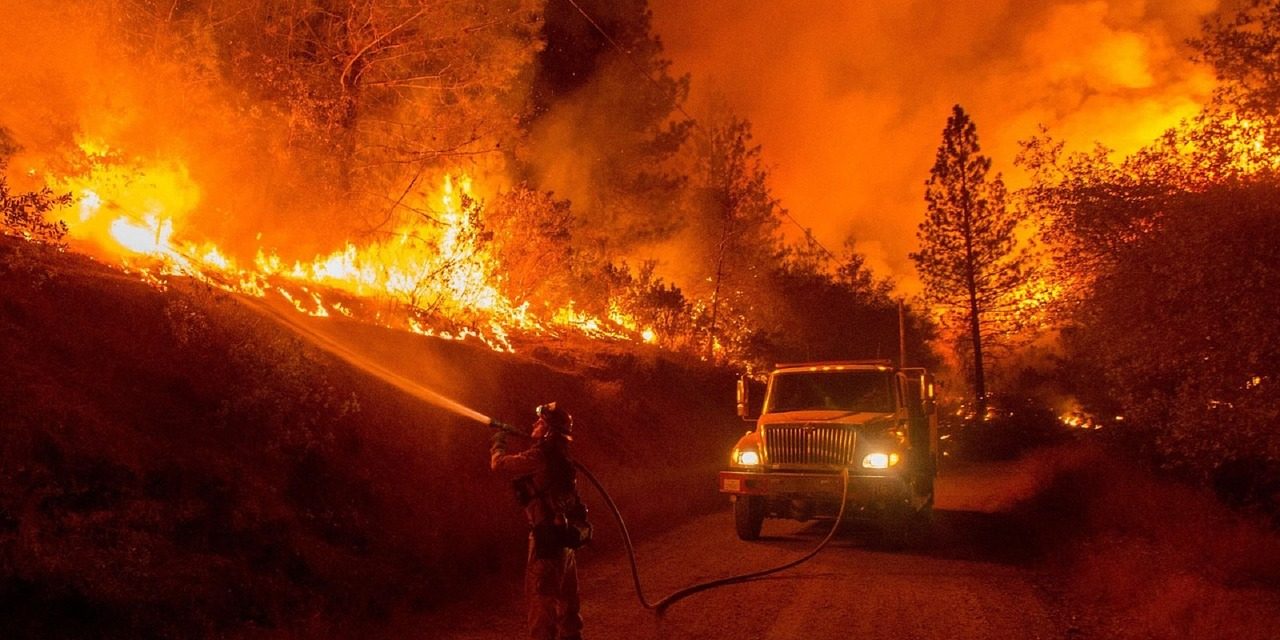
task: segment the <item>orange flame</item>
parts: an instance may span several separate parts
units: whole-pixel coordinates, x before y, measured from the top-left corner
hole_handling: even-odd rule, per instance
[[[583,313],[570,300],[543,318],[533,314],[529,302],[511,300],[499,290],[503,276],[495,271],[489,244],[481,237],[478,216],[481,208],[469,176],[445,177],[431,209],[438,212],[437,220],[409,220],[378,239],[360,244],[348,242],[338,250],[306,260],[286,260],[275,251],[259,247],[251,264],[241,264],[216,243],[189,240],[196,234],[185,222],[200,201],[200,190],[181,162],[169,161],[142,165],[138,159],[127,159],[103,140],[84,138],[78,145],[90,168],[79,175],[45,177],[50,188],[75,193],[76,202],[58,215],[69,226],[71,240],[162,287],[164,282],[154,274],[195,277],[227,290],[261,298],[274,291],[303,315],[352,318],[450,340],[477,339],[498,351],[512,351],[511,334],[556,335],[568,330],[590,338],[658,343],[661,337],[650,327],[642,327],[615,301],[604,318]],[[362,299],[397,301],[398,314],[364,313]]]

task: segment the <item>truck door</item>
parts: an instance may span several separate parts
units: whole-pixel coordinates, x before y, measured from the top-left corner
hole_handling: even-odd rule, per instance
[[[930,450],[930,431],[925,399],[925,389],[922,384],[923,372],[918,373],[914,370],[905,370],[900,376],[900,385],[907,414],[908,432],[908,441],[913,452],[917,455],[925,453],[923,457],[927,458]]]

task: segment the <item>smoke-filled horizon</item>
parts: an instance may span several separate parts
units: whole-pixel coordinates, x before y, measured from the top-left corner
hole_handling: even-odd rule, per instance
[[[721,0],[692,4],[653,0],[653,25],[676,69],[692,73],[688,111],[701,120],[711,120],[707,105],[726,105],[750,120],[783,205],[833,251],[853,237],[877,274],[894,277],[905,292],[917,288],[909,256],[924,209],[923,190],[947,113],[958,101],[974,117],[984,149],[1014,188],[1021,180],[1012,163],[1020,141],[1044,125],[1079,149],[1097,141],[1123,152],[1139,147],[1204,104],[1213,84],[1211,71],[1192,63],[1185,39],[1197,35],[1201,19],[1219,8],[1219,0],[1185,3],[1101,0],[1039,4],[966,0],[945,6],[926,3],[731,4]],[[92,4],[32,5],[8,2],[0,32],[22,55],[0,62],[0,121],[25,149],[10,174],[58,163],[58,151],[101,142],[127,168],[136,159],[146,164],[146,178],[130,185],[131,199],[114,204],[141,215],[149,210],[148,189],[165,194],[168,216],[197,218],[203,236],[237,243],[246,252],[287,242],[297,255],[333,250],[336,243],[381,220],[409,178],[403,171],[386,177],[394,188],[355,189],[374,193],[371,209],[354,211],[334,205],[329,140],[302,140],[296,132],[325,133],[325,100],[309,112],[295,100],[263,100],[250,90],[267,77],[265,70],[246,69],[234,84],[217,66],[213,50],[153,45],[178,57],[138,59],[124,51],[109,11]],[[591,120],[574,111],[602,104],[621,113],[634,96],[635,70],[618,61],[596,69],[583,89],[565,93],[533,129],[531,158],[541,187],[569,199],[588,225],[616,230],[617,239],[645,244],[634,258],[660,257],[663,273],[685,285],[698,282],[703,265],[689,265],[687,245],[671,227],[674,213],[652,216],[667,201],[655,195],[618,223],[592,206],[597,187],[588,179],[601,153],[618,152],[613,111]],[[499,154],[471,155],[474,150],[498,148],[505,128],[479,116],[510,114],[495,96],[468,120],[466,110],[442,118],[467,135],[481,122],[484,135],[455,160],[472,166]],[[528,78],[498,74],[484,80],[519,103]],[[415,101],[391,119],[433,123],[431,101]],[[535,47],[531,31],[522,54],[509,56],[506,74],[523,68]],[[505,181],[500,168],[482,182],[491,190]],[[371,114],[369,132],[388,114]],[[283,83],[272,91],[291,92],[295,84]]]
[[[1028,2],[971,0],[950,3],[908,2],[745,3],[721,0],[694,3],[653,0],[654,27],[676,71],[693,74],[690,114],[702,119],[704,105],[724,102],[752,123],[783,205],[824,244],[835,251],[851,235],[878,275],[894,277],[907,292],[919,286],[908,253],[916,247],[916,228],[924,214],[923,188],[951,105],[959,103],[974,117],[984,151],[1013,188],[1023,183],[1013,163],[1019,141],[1035,134],[1042,123],[1077,150],[1099,143],[1123,153],[1133,151],[1199,109],[1213,88],[1212,71],[1193,62],[1186,40],[1199,34],[1201,20],[1219,9],[1219,0],[1113,0]]]

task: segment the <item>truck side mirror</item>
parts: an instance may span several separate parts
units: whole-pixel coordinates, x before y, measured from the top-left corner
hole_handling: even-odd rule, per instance
[[[745,376],[740,376],[737,381],[736,394],[736,410],[739,417],[745,419],[748,417],[749,410],[749,387]]]

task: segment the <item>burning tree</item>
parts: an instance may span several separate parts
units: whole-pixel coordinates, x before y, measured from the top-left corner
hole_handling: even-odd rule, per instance
[[[1034,179],[1024,195],[1045,221],[1044,239],[1054,255],[1055,275],[1073,304],[1064,305],[1066,367],[1076,392],[1094,411],[1123,412],[1125,438],[1161,463],[1214,486],[1230,499],[1265,504],[1274,512],[1280,509],[1280,432],[1276,428],[1280,405],[1270,388],[1280,376],[1274,308],[1280,304],[1275,283],[1280,276],[1280,210],[1276,209],[1280,145],[1280,98],[1271,79],[1280,68],[1280,3],[1256,0],[1231,19],[1211,21],[1197,44],[1202,60],[1211,63],[1223,83],[1203,111],[1130,156],[1113,160],[1105,149],[1070,154],[1046,133],[1026,142],[1021,160]]]
[[[972,348],[972,378],[977,416],[985,415],[987,395],[984,353],[984,342],[1007,335],[1009,314],[1016,306],[1014,295],[1027,278],[1027,260],[1024,252],[1019,251],[1014,233],[1020,219],[1006,204],[1006,190],[1000,175],[988,181],[991,160],[981,154],[975,124],[957,104],[947,122],[930,179],[926,183],[927,218],[919,227],[920,251],[911,255],[924,282],[926,299],[943,310],[943,322],[954,331],[967,331],[968,346]]]
[[[16,148],[5,129],[0,128],[0,229],[5,233],[38,242],[60,246],[67,232],[67,225],[60,221],[47,219],[47,215],[58,208],[67,206],[71,201],[70,194],[56,194],[48,186],[32,192],[15,194],[11,192],[5,173],[9,157]]]
[[[1203,36],[1191,43],[1198,49],[1200,60],[1211,65],[1221,83],[1206,114],[1228,115],[1226,127],[1218,126],[1218,134],[1243,133],[1245,137],[1235,141],[1244,143],[1243,147],[1233,145],[1235,151],[1267,151],[1266,164],[1275,169],[1275,147],[1280,138],[1280,89],[1275,80],[1280,71],[1280,3],[1276,0],[1249,0],[1233,17],[1218,16],[1206,23]]]
[[[709,289],[706,293],[706,352],[712,356],[729,334],[725,329],[732,321],[725,317],[729,311],[758,318],[751,307],[764,302],[770,283],[770,271],[781,262],[782,250],[778,235],[779,208],[769,189],[767,172],[762,163],[760,146],[753,143],[749,123],[737,118],[706,124],[696,133],[697,164],[692,182],[695,212],[694,232],[705,255],[699,257],[704,266]]]
[[[131,53],[142,60],[176,60],[192,83],[215,86],[225,92],[231,125],[258,139],[253,154],[276,184],[293,188],[290,200],[307,199],[301,207],[330,208],[350,214],[351,204],[374,224],[391,214],[419,214],[405,198],[413,188],[472,162],[500,159],[500,151],[518,136],[517,114],[527,89],[527,71],[540,45],[540,3],[524,0],[483,3],[411,0],[253,0],[231,3],[197,0],[179,3],[158,3],[142,0],[112,0]]]

